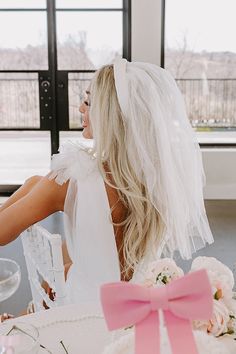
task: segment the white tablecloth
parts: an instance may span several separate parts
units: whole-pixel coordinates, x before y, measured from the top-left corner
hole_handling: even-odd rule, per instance
[[[92,304],[83,304],[83,307],[75,305],[59,307],[54,309],[42,311],[27,316],[23,316],[16,319],[12,320],[13,323],[18,321],[33,324],[39,331],[39,342],[44,346],[53,354],[66,354],[60,342],[62,340],[69,354],[101,354],[106,344],[108,344],[112,334],[107,330],[105,322],[101,313]],[[49,352],[41,348],[38,354],[45,354]]]
[[[46,347],[49,351],[41,348],[38,354],[45,354],[49,353],[54,354],[66,354],[60,342],[62,340],[69,354],[102,354],[105,347],[112,340],[112,334],[108,331],[101,312],[91,304],[84,304],[83,307],[76,305],[65,306],[43,311],[11,320],[12,323],[17,322],[26,322],[31,324],[38,328],[40,337],[39,339],[40,343]],[[230,338],[225,336],[218,339],[227,343],[228,349],[228,354],[236,354],[236,342]]]

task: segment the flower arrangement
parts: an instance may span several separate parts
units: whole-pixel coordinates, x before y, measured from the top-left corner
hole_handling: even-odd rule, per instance
[[[192,263],[190,272],[206,268],[212,289],[213,305],[213,317],[207,321],[192,321],[193,331],[199,354],[232,354],[236,352],[236,302],[233,291],[234,283],[234,279],[232,271],[226,266],[216,259],[212,257],[197,257]],[[143,278],[141,284],[148,287],[162,287],[174,280],[184,276],[183,270],[177,266],[174,260],[168,258],[164,258],[149,264],[146,271],[143,274]],[[119,330],[114,336],[112,342],[105,349],[103,354],[130,354],[134,352],[134,327],[129,327],[124,330]],[[167,354],[171,354],[166,328],[164,326],[161,330],[161,352]]]
[[[208,321],[193,321],[193,329],[197,330],[201,330],[216,337],[222,336],[227,334],[233,336],[236,340],[236,301],[233,297],[234,278],[232,271],[225,265],[213,257],[197,257],[192,263],[190,272],[206,268],[212,288],[213,304],[213,317]],[[155,287],[164,286],[174,280],[184,275],[183,270],[177,266],[173,259],[165,258],[151,263],[148,268],[144,276],[144,284],[147,286],[153,286]]]

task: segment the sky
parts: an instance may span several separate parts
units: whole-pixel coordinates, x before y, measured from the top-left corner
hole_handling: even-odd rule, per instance
[[[65,41],[69,34],[77,38],[80,31],[87,31],[87,48],[94,49],[106,46],[114,50],[119,50],[122,46],[122,12],[99,12],[95,13],[77,12],[58,12],[57,17],[57,37],[60,42]],[[8,12],[0,12],[0,33],[5,34],[6,35],[0,35],[0,47],[5,48],[23,48],[30,44],[31,45],[36,46],[40,44],[45,44],[47,35],[46,28],[46,14],[43,12],[20,12],[16,13]]]
[[[196,51],[229,51],[236,52],[236,42],[235,38],[236,28],[236,0],[166,0],[166,46],[174,48],[181,47],[184,36],[187,38],[189,49]],[[65,13],[59,12],[57,20],[58,24],[58,38],[62,43],[69,34],[73,36],[77,35],[79,31],[87,30],[87,48],[100,49],[105,46],[115,50],[120,50],[122,42],[121,13],[77,13],[69,12]],[[0,47],[21,48],[27,46],[28,44],[35,45],[46,43],[46,18],[45,13],[21,13],[0,12]],[[65,3],[68,7],[77,5],[82,7],[90,5],[91,7],[97,5],[115,7],[121,5],[121,0],[57,0],[58,7],[63,6]],[[0,0],[0,7],[13,6],[21,4],[32,7],[45,6],[45,0]]]
[[[117,7],[117,8],[122,6],[122,0],[56,0],[56,7],[59,8],[65,7],[70,8],[77,8],[75,7],[84,8],[95,7],[99,8],[103,8],[105,7],[110,8]],[[0,8],[14,8],[18,7],[23,8],[46,8],[46,0],[0,0]]]
[[[236,0],[166,0],[166,45],[171,48],[178,48],[183,42],[184,35],[186,36],[189,48],[190,49],[198,52],[203,50],[210,51],[227,51],[236,52],[236,41],[235,37],[236,29]]]
[[[122,45],[122,12],[86,12],[57,12],[57,36],[58,42],[63,43],[70,36],[78,40],[79,36],[79,32],[86,32],[86,47],[89,57],[96,67],[101,66],[104,62],[104,55],[101,53],[108,53],[118,51],[121,55]],[[20,12],[16,13],[8,12],[0,12],[0,33],[4,33],[8,35],[0,35],[0,48],[23,48],[29,45],[35,46],[47,43],[47,34],[46,30],[47,22],[45,12]]]
[[[122,12],[112,12],[108,13],[104,12],[91,13],[81,12],[58,12],[57,18],[58,40],[61,42],[65,41],[69,34],[76,37],[80,31],[87,31],[87,49],[103,48],[103,46],[110,47],[115,50],[122,48]],[[33,45],[46,44],[46,12],[4,12],[0,13],[0,47],[8,48],[24,48],[29,44]],[[78,8],[95,8],[122,8],[122,0],[56,0],[56,5],[58,9],[64,7],[69,8],[73,7]],[[25,8],[46,8],[46,0],[0,0],[0,8],[12,8],[16,7]]]

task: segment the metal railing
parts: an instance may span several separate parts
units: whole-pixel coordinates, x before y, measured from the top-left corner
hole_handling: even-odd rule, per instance
[[[186,105],[188,117],[194,127],[236,127],[236,79],[175,79],[184,97]],[[39,93],[38,80],[31,78],[4,79],[0,78],[0,128],[4,128],[8,129],[15,128],[32,128],[36,129],[40,127],[39,99]],[[69,79],[69,111],[70,129],[81,128],[81,119],[79,111],[79,106],[82,98],[82,94],[87,88],[92,75],[91,73],[73,73]]]
[[[25,128],[29,128],[36,129],[40,127],[39,100],[39,93],[38,80],[29,78],[19,79],[21,78],[3,78],[5,79],[0,78],[0,128],[18,128],[20,129]]]
[[[69,73],[68,86],[69,90],[68,94],[69,98],[69,125],[70,129],[77,129],[82,127],[82,115],[79,111],[79,107],[81,103],[82,99],[83,101],[84,92],[88,89],[90,81],[94,74],[95,73]]]
[[[236,127],[236,79],[175,79],[184,97],[188,116],[193,126],[198,127],[204,126],[205,127]]]

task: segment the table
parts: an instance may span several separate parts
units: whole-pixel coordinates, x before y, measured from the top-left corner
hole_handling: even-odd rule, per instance
[[[41,311],[36,313],[21,317],[11,320],[12,323],[17,322],[26,322],[31,324],[38,328],[39,332],[39,342],[49,350],[41,348],[38,354],[45,354],[49,353],[54,354],[65,354],[65,351],[60,343],[61,339],[67,349],[69,354],[102,354],[104,347],[108,344],[111,339],[111,335],[108,331],[101,312],[94,305],[88,304],[83,304],[83,308],[77,305],[73,305],[58,307],[53,309]]]
[[[53,309],[41,311],[30,315],[20,317],[10,321],[13,323],[18,321],[30,323],[31,324],[38,328],[40,336],[40,344],[44,345],[48,350],[41,348],[38,354],[65,354],[65,351],[60,343],[61,339],[67,349],[69,354],[102,354],[105,347],[108,344],[112,341],[112,334],[107,329],[101,310],[98,310],[98,307],[93,304],[85,303],[82,308],[80,305],[73,305],[58,307]],[[218,340],[227,343],[228,350],[227,354],[236,354],[236,341],[233,340],[225,335]]]

